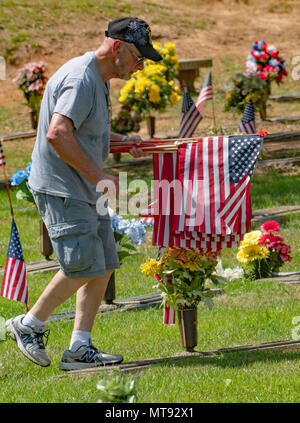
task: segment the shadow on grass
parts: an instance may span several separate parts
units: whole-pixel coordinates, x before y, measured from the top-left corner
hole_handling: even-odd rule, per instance
[[[197,356],[188,358],[170,359],[158,364],[159,366],[163,367],[178,366],[176,367],[201,366],[205,366],[209,365],[216,366],[223,368],[239,368],[246,367],[255,363],[277,363],[292,360],[300,360],[300,351],[290,351],[286,352],[280,351],[258,351],[236,352],[226,353],[218,355],[214,357]]]

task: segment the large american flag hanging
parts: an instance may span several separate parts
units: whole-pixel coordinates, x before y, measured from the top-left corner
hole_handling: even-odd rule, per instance
[[[263,138],[255,135],[239,135],[241,136],[199,138],[196,142],[179,144],[177,152],[154,155],[154,179],[163,182],[172,183],[172,188],[164,191],[162,185],[154,192],[154,198],[158,200],[157,211],[154,217],[153,245],[164,247],[173,247],[188,248],[200,251],[219,251],[223,248],[234,247],[238,245],[244,234],[250,230],[251,213],[250,190],[250,179],[253,169],[262,146]]]
[[[4,155],[2,145],[0,140],[0,166],[4,165],[6,164],[5,160],[5,156]]]
[[[182,110],[181,119],[178,138],[187,138],[192,136],[196,128],[202,119],[202,117],[199,111],[195,105],[186,87],[184,85],[183,91]]]
[[[26,303],[26,308],[28,311],[28,288],[26,274],[26,268],[23,256],[22,249],[16,224],[13,218],[12,222],[10,238],[3,279],[1,292],[0,295],[6,298]]]
[[[237,133],[255,134],[256,133],[255,114],[254,107],[251,98],[250,98],[246,105],[240,124],[238,128],[237,129]]]
[[[213,100],[213,96],[212,81],[211,72],[208,72],[207,76],[201,90],[198,98],[196,102],[196,106],[201,114],[202,110],[202,109],[205,102],[209,100]]]

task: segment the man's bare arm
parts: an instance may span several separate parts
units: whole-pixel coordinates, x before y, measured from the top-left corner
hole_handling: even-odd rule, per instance
[[[111,180],[115,185],[118,190],[118,180],[117,178],[102,171],[96,163],[88,157],[76,139],[73,134],[73,123],[71,119],[57,113],[54,113],[52,117],[46,137],[57,153],[64,161],[83,175],[89,180],[96,185],[101,180]]]

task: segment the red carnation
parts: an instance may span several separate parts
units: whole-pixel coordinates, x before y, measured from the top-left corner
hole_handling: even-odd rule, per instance
[[[261,231],[264,233],[280,232],[279,226],[281,225],[278,222],[274,221],[267,221],[261,225]]]
[[[272,58],[277,58],[279,54],[279,51],[278,50],[274,52],[270,52],[272,53],[270,54]]]
[[[268,55],[269,54],[265,53],[261,55],[260,56],[259,58],[264,61],[266,61],[268,59]]]
[[[269,134],[268,133],[266,130],[259,130],[258,133],[259,136],[264,138],[265,137]]]

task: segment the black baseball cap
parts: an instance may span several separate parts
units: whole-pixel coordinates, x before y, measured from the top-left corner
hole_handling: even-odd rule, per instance
[[[145,57],[154,61],[158,61],[163,60],[161,56],[154,48],[152,44],[151,34],[151,30],[148,24],[144,21],[138,18],[134,17],[125,17],[123,18],[118,18],[114,20],[109,22],[108,29],[105,33],[106,37],[108,37],[134,44],[141,54]]]

